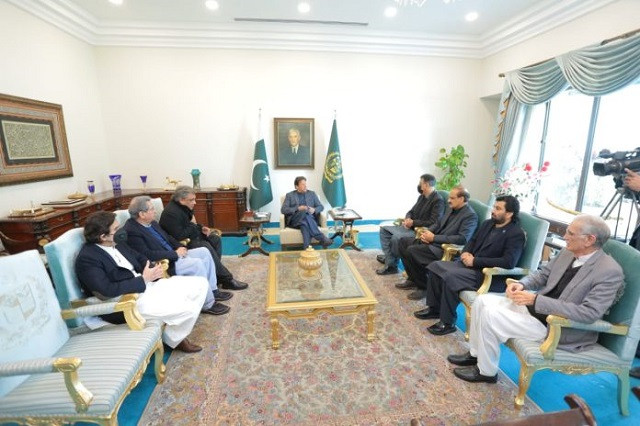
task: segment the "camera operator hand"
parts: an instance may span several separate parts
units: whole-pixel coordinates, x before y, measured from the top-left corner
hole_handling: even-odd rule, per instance
[[[634,191],[640,191],[640,174],[637,173],[629,169],[625,168],[626,175],[624,179],[624,184],[630,189]]]

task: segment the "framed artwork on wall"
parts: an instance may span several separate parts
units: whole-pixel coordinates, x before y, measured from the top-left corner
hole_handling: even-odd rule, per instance
[[[275,168],[314,168],[314,118],[274,118],[274,136]]]
[[[0,185],[7,185],[73,176],[67,142],[62,109],[61,105],[7,95],[0,94]]]

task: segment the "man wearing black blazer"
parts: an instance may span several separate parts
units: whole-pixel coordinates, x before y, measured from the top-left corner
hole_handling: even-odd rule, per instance
[[[206,248],[202,247],[187,250],[187,248],[165,232],[155,220],[155,209],[149,196],[137,196],[131,200],[128,210],[131,217],[126,221],[122,229],[127,235],[127,245],[136,251],[142,254],[152,261],[159,261],[166,258],[169,262],[169,267],[168,271],[170,275],[191,276],[202,276],[208,279],[210,290],[202,310],[214,315],[226,314],[231,309],[220,302],[230,299],[233,295],[229,292],[218,290],[215,264],[210,253]]]
[[[124,244],[116,244],[114,237],[119,226],[113,212],[98,211],[93,213],[87,218],[84,229],[85,242],[76,259],[75,269],[83,290],[88,294],[104,300],[130,293],[140,293],[136,302],[136,307],[143,318],[162,321],[165,325],[163,331],[163,341],[172,348],[185,352],[197,352],[203,349],[187,339],[198,317],[204,303],[209,287],[206,279],[202,277],[174,277],[164,280],[161,264],[153,265],[142,255],[129,248]],[[109,322],[122,322],[122,318],[117,318],[112,315],[102,317]]]
[[[380,241],[383,254],[377,256],[378,262],[383,263],[384,267],[376,270],[376,274],[383,275],[394,274],[398,273],[398,263],[400,255],[399,245],[402,238],[415,236],[415,227],[426,227],[432,231],[437,228],[439,219],[442,217],[444,210],[444,201],[438,192],[435,190],[436,180],[434,176],[430,174],[425,174],[420,177],[418,190],[421,194],[416,203],[406,214],[402,224],[398,225],[380,227]]]
[[[483,222],[476,233],[464,248],[459,260],[451,262],[447,261],[439,261],[431,263],[428,267],[429,275],[427,286],[427,307],[413,314],[420,319],[438,318],[441,320],[427,329],[430,333],[436,335],[445,335],[455,331],[456,309],[459,303],[459,292],[465,290],[476,290],[483,281],[482,269],[486,267],[499,267],[509,269],[515,267],[523,251],[525,240],[525,233],[518,224],[519,203],[516,197],[508,195],[497,197],[492,210],[490,219]]]
[[[448,199],[449,206],[434,232],[427,229],[418,238],[408,237],[401,240],[400,247],[401,256],[408,278],[404,283],[395,284],[397,288],[404,289],[418,288],[407,296],[412,300],[420,300],[426,297],[427,283],[427,266],[433,262],[441,259],[443,254],[442,244],[451,244],[464,245],[470,240],[478,225],[477,213],[468,205],[470,194],[463,186],[459,185],[451,189]]]

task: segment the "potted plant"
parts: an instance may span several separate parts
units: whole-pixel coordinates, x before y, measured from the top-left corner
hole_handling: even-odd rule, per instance
[[[466,160],[469,156],[465,152],[463,145],[459,145],[451,148],[449,154],[444,147],[440,149],[441,158],[434,164],[443,171],[443,175],[437,183],[437,189],[445,190],[449,190],[458,185],[465,176],[464,170],[467,166],[467,162]]]

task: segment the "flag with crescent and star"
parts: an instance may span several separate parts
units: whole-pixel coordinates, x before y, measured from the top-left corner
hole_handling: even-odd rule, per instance
[[[249,200],[249,203],[252,210],[256,210],[270,203],[273,199],[272,193],[264,139],[260,139],[255,145]]]
[[[342,207],[346,205],[346,195],[343,176],[343,172],[339,144],[336,120],[334,118],[327,155],[325,161],[322,183],[322,189],[328,201],[332,207]]]

